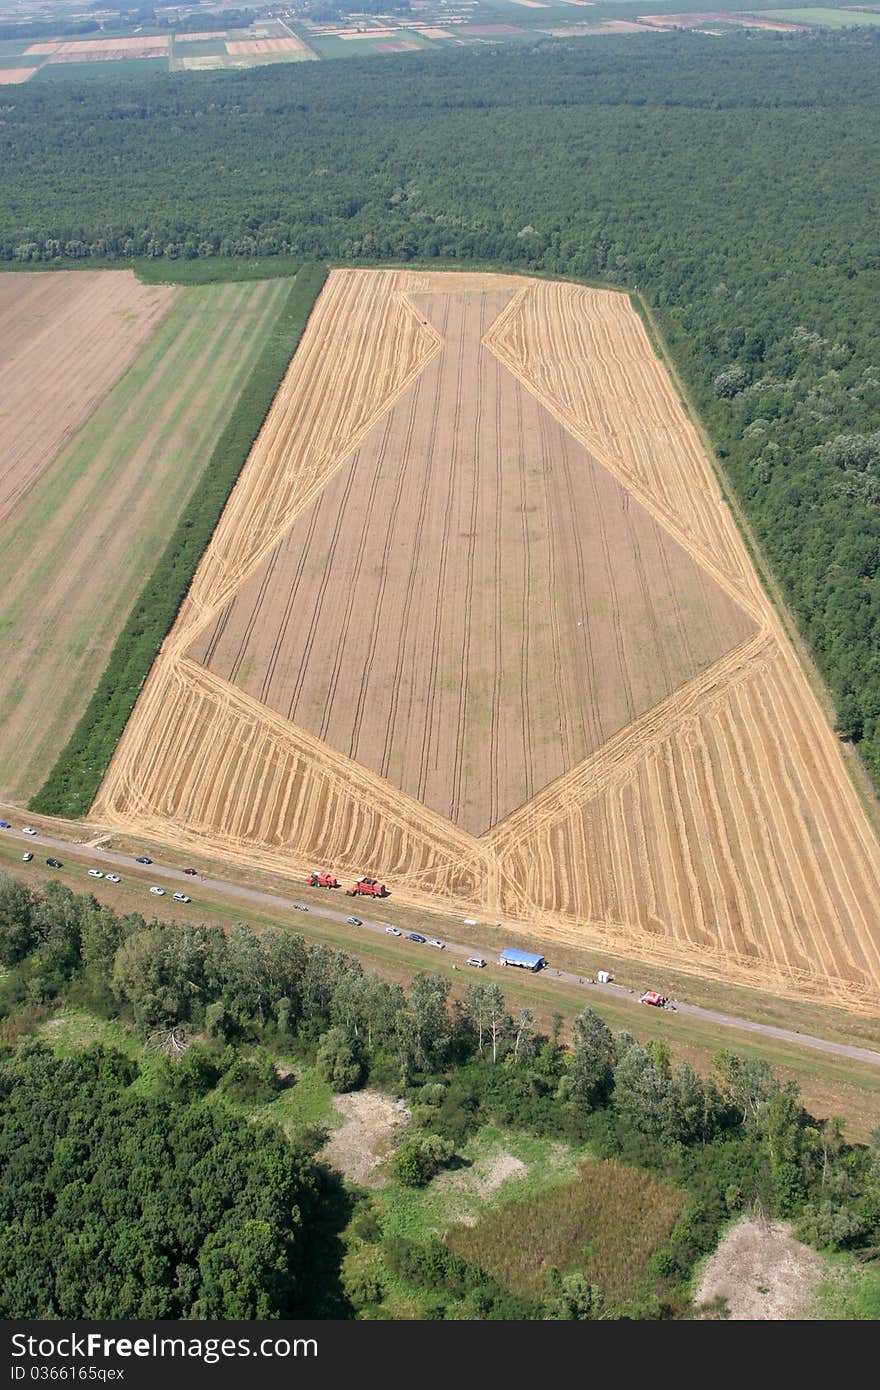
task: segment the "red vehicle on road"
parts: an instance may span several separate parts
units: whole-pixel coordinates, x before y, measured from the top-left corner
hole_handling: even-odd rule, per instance
[[[379,883],[376,879],[365,877],[358,880],[350,889],[346,890],[347,896],[368,896],[382,898],[388,896],[387,890],[384,883]]]
[[[641,1003],[661,1007],[665,1007],[667,1000],[666,996],[652,990],[647,990],[641,997],[639,1001]]]
[[[340,886],[338,879],[330,873],[316,870],[311,873],[308,880],[309,886],[332,889]]]

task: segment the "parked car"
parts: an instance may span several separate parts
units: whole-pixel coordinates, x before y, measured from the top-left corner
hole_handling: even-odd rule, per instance
[[[640,998],[639,1003],[660,1007],[664,1007],[666,1003],[666,997],[654,990],[647,990]]]
[[[467,965],[477,968],[483,968],[486,963],[484,959],[480,957],[474,956],[467,959]]]
[[[385,930],[387,934],[389,934],[398,937],[402,934],[400,930],[393,926],[386,926]]]
[[[22,833],[30,836],[34,836],[38,833],[33,827],[27,826],[22,828]]]
[[[34,857],[33,852],[27,851],[22,854],[22,861],[27,863],[32,861]]]
[[[0,823],[0,829],[7,829],[12,828],[11,825],[8,821],[2,820]]]
[[[180,892],[175,892],[173,895],[174,900],[184,903],[191,903],[191,898],[187,894]]]
[[[135,861],[136,862],[143,865],[150,865],[153,861],[147,856],[143,855],[136,858]]]
[[[117,883],[121,882],[120,876],[112,872],[108,872],[105,876],[107,882]]]
[[[416,933],[408,933],[408,939],[413,942],[422,944],[426,944],[426,939],[423,935]]]
[[[358,926],[363,925],[362,919],[355,916],[348,916],[346,920],[348,924]]]
[[[433,938],[428,940],[428,944],[438,949],[445,949],[445,943],[439,939]]]
[[[155,885],[150,887],[151,894],[158,895],[160,896],[165,894],[165,889]]]
[[[196,876],[197,872],[194,868],[190,867],[183,868],[183,873],[189,876]]]
[[[99,879],[103,878],[104,876],[103,872],[99,870],[91,867],[88,871],[88,876]]]
[[[63,867],[62,861],[51,857],[46,859],[46,865],[55,868],[59,868]]]

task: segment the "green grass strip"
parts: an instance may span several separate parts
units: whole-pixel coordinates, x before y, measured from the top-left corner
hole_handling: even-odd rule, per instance
[[[328,274],[326,265],[310,263],[300,269],[281,311],[194,492],[154,572],[139,597],[117,641],[94,695],[43,787],[28,804],[32,811],[74,818],[84,815],[90,807],[160,646],[173,625],[197,567],[266,416]]]

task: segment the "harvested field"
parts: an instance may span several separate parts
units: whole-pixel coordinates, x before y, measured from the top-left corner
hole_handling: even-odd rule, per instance
[[[10,85],[23,83],[33,76],[37,69],[36,67],[18,67],[14,68],[0,68],[0,85]]]
[[[422,46],[411,40],[402,39],[400,40],[391,40],[378,42],[373,45],[376,52],[399,52],[420,51]]]
[[[50,303],[70,279],[72,296],[105,293],[105,282],[121,281],[135,304],[171,306],[170,311],[142,345],[124,373],[17,503],[4,526],[0,563],[4,576],[0,613],[4,635],[4,661],[0,670],[0,789],[8,799],[24,801],[38,790],[78,720],[106,664],[119,631],[193,489],[289,284],[283,281],[177,289],[140,286],[125,272],[0,276],[0,296],[7,282],[26,280],[25,293],[33,298],[32,325],[38,327],[37,309],[44,294]],[[107,313],[105,331],[131,335],[136,325]],[[87,373],[92,344],[85,337],[80,347]],[[92,389],[86,375],[78,390],[87,395]],[[118,375],[105,367],[105,380]]]
[[[490,37],[517,34],[524,32],[520,27],[514,25],[498,24],[463,24],[456,32],[471,37]]]
[[[193,660],[472,834],[478,836],[606,742],[609,737],[752,634],[755,621],[700,570],[682,547],[576,442],[481,342],[515,292],[413,295],[411,305],[442,338],[441,350],[189,650]]]
[[[291,34],[288,37],[226,41],[226,52],[232,56],[269,55],[274,54],[295,54],[310,55],[310,50],[302,41]]]
[[[170,46],[170,36],[166,35],[137,36],[124,38],[74,40],[32,44],[26,51],[26,56],[33,54],[48,54],[52,61],[90,61],[107,58],[167,56]]]
[[[341,875],[376,871],[404,901],[553,933],[558,939],[734,982],[880,1012],[880,851],[826,721],[756,575],[697,438],[628,298],[611,292],[502,276],[381,271],[334,271],[98,794],[92,816],[105,823],[191,848],[292,874],[320,860]]]
[[[4,521],[67,440],[126,369],[162,316],[168,312],[180,293],[172,287],[141,285],[130,271],[61,271],[48,274],[13,272],[0,275],[0,426],[3,436],[3,462],[0,474],[0,521]]]

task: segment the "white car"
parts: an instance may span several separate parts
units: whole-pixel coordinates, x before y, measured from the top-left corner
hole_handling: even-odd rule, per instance
[[[30,836],[34,836],[38,833],[35,829],[29,826],[27,826],[22,828],[22,833]]]
[[[175,892],[173,895],[174,900],[184,903],[191,903],[191,898],[187,894],[180,892]]]
[[[399,937],[402,934],[400,930],[393,926],[386,926],[385,930],[387,934]]]
[[[103,878],[104,876],[103,872],[99,870],[91,867],[88,871],[88,876],[99,879]]]
[[[29,851],[25,851],[22,856],[22,861],[26,863],[32,861],[34,857],[33,853]]]
[[[479,957],[474,956],[467,959],[467,965],[477,968],[483,968],[486,963],[484,959]]]
[[[165,894],[165,890],[158,886],[151,886],[149,890],[151,894],[158,895],[160,896]]]
[[[428,939],[428,944],[438,949],[445,949],[445,943],[438,939],[434,938],[432,939]]]
[[[120,876],[112,872],[108,872],[105,877],[107,882],[117,883],[121,882]]]

